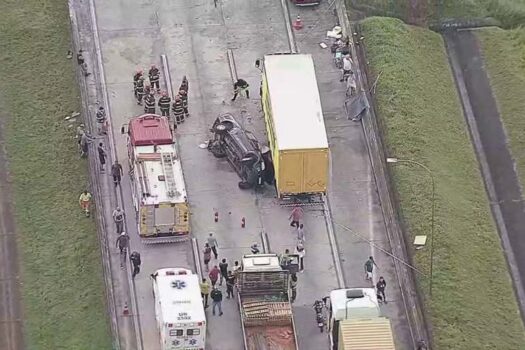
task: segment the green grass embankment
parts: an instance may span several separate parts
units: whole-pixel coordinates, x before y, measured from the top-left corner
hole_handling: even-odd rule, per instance
[[[394,16],[406,20],[410,18],[426,18],[430,21],[435,21],[439,19],[466,19],[492,17],[500,21],[503,26],[509,28],[525,25],[525,1],[521,0],[416,0],[346,0],[348,4],[355,3],[369,9],[367,14],[372,15]],[[419,3],[415,10],[410,5]]]
[[[94,221],[83,217],[78,205],[78,196],[88,183],[86,162],[78,158],[73,129],[67,128],[64,117],[79,109],[79,95],[73,73],[72,62],[65,57],[70,46],[69,33],[70,29],[66,1],[50,0],[29,0],[25,1],[3,0],[0,4],[0,72],[1,115],[5,117],[5,137],[14,196],[21,265],[21,290],[23,297],[26,349],[37,350],[100,350],[112,348],[105,308],[101,263]]]
[[[441,36],[431,31],[405,25],[400,20],[385,18],[371,18],[362,22],[373,82],[381,71],[377,86],[376,106],[390,156],[418,161],[428,166],[434,175],[436,183],[436,212],[435,219],[433,291],[431,299],[428,294],[428,278],[418,277],[427,305],[433,327],[435,345],[438,349],[457,350],[489,349],[512,350],[525,348],[525,335],[497,231],[493,222],[480,172],[464,119]],[[414,165],[397,163],[392,165],[395,183],[409,236],[429,235],[431,218],[431,183],[428,173]],[[428,273],[430,257],[428,247],[414,252],[417,267]]]
[[[522,186],[525,184],[525,119],[523,115],[525,111],[525,29],[503,30],[496,28],[487,28],[477,32],[482,48],[485,64],[498,105],[499,110],[508,136],[512,155],[516,163],[517,170]]]

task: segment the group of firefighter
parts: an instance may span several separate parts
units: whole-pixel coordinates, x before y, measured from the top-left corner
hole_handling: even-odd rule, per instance
[[[188,90],[189,86],[186,76],[183,77],[178,93],[175,97],[173,103],[167,91],[161,91],[160,86],[160,72],[156,65],[152,65],[148,72],[148,76],[149,84],[147,84],[144,75],[143,70],[140,69],[136,71],[133,77],[134,89],[134,94],[138,105],[144,105],[144,112],[150,114],[155,114],[157,104],[159,108],[162,116],[170,117],[170,108],[173,113],[175,129],[178,124],[182,123],[189,117],[188,106]],[[156,92],[161,95],[157,102],[155,96]]]

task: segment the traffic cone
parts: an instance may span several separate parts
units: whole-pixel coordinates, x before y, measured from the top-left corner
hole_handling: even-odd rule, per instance
[[[129,314],[129,310],[127,302],[125,302],[123,310],[123,314],[124,316],[128,316]]]
[[[299,30],[303,28],[303,23],[299,15],[298,15],[292,25],[295,30]]]
[[[242,217],[241,222],[241,227],[244,228],[245,228],[246,222],[245,217]]]
[[[214,221],[217,223],[219,220],[219,216],[218,211],[215,211],[214,216]]]

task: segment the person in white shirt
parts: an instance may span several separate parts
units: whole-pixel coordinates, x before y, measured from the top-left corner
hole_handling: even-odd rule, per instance
[[[299,270],[301,273],[304,269],[304,263],[305,249],[303,244],[302,241],[299,240],[295,248],[294,254],[298,255],[299,257]]]
[[[347,55],[343,57],[343,65],[341,82],[346,81],[347,77],[351,74],[352,74],[353,69],[353,62],[349,55]]]

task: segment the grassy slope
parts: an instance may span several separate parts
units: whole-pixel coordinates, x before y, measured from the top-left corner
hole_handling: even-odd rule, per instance
[[[421,161],[431,169],[436,179],[436,207],[433,298],[428,303],[434,330],[435,342],[439,349],[482,349],[515,350],[524,348],[525,338],[505,261],[491,216],[475,156],[470,142],[441,38],[438,34],[418,28],[407,26],[397,20],[385,18],[371,18],[363,22],[373,80],[382,71],[377,88],[377,103],[379,115],[383,124],[390,155],[401,158]],[[428,174],[417,167],[395,164],[394,177],[410,235],[429,234],[431,189]],[[425,249],[416,253],[416,265],[428,272],[429,252]],[[428,281],[421,277],[422,289],[426,290]]]
[[[19,246],[22,262],[22,289],[25,312],[27,349],[59,349],[99,350],[111,348],[105,312],[99,250],[93,221],[82,216],[77,204],[79,193],[88,184],[86,162],[78,160],[75,144],[71,137],[74,131],[65,127],[64,117],[79,108],[79,99],[71,62],[64,57],[69,47],[69,25],[66,0],[1,0],[0,5],[0,86],[2,114],[7,115],[6,142],[14,188],[16,218],[20,237]]]
[[[523,116],[525,109],[525,29],[520,29],[507,31],[494,28],[487,28],[477,32],[482,45],[485,63],[504,123],[509,140],[512,153],[522,185],[525,185],[525,120]]]
[[[505,27],[512,27],[525,24],[525,1],[521,0],[426,0],[426,4],[427,17],[436,19],[438,15],[444,18],[470,18],[493,17],[501,21]],[[409,0],[354,0],[357,4],[362,4],[374,7],[381,11],[387,11],[396,13],[402,18],[408,17]],[[442,3],[442,8],[437,7]],[[346,0],[348,4],[352,0]]]

